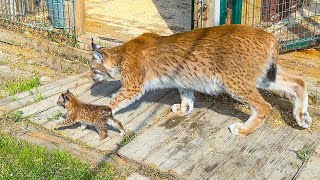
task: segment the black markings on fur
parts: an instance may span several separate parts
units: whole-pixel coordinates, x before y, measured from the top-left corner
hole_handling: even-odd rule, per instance
[[[275,82],[276,78],[277,68],[276,64],[272,63],[269,68],[267,72],[267,79],[272,82]]]

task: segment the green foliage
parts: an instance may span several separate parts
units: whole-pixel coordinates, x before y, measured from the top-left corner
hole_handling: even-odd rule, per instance
[[[38,102],[44,99],[45,98],[42,94],[41,92],[37,92],[37,93],[34,97],[34,102]]]
[[[4,135],[0,135],[0,179],[89,179],[92,175],[89,165],[76,159],[65,152],[60,150],[52,151],[48,151],[47,149],[34,145],[27,142],[18,140],[14,138]]]
[[[99,169],[92,178],[92,179],[97,180],[103,179],[108,180],[113,180],[124,179],[126,178],[116,178],[116,174],[114,169],[111,163],[105,163],[100,165],[99,166],[98,170]]]
[[[127,144],[133,140],[136,136],[136,134],[134,133],[129,133],[125,135],[119,143],[120,148],[121,147]]]
[[[34,77],[30,79],[23,79],[19,77],[18,78],[12,81],[8,81],[4,82],[4,84],[5,92],[6,92],[11,96],[13,96],[18,93],[25,91],[30,91],[34,88],[36,88],[40,86],[40,81],[39,77]]]
[[[300,150],[297,152],[298,157],[303,161],[307,161],[310,157],[313,150],[312,146],[306,146],[304,147]]]
[[[59,111],[55,111],[52,116],[47,118],[48,121],[58,120],[63,114],[63,113]]]
[[[15,111],[10,113],[9,112],[8,117],[14,121],[14,122],[18,122],[22,120],[22,116],[23,112],[21,111]]]

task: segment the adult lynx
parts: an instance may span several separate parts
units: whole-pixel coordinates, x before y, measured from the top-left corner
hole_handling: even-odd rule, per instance
[[[308,96],[305,84],[303,80],[289,75],[281,70],[277,63],[279,46],[275,37],[267,32],[243,25],[224,25],[224,26],[205,28],[167,36],[161,36],[149,33],[144,34],[120,46],[109,49],[100,47],[92,42],[94,62],[92,68],[95,79],[101,80],[105,76],[114,77],[116,73],[121,73],[122,87],[110,104],[113,113],[127,106],[139,98],[147,91],[165,88],[178,88],[181,98],[181,104],[172,105],[172,111],[179,115],[188,115],[194,107],[194,90],[211,95],[215,95],[220,92],[226,92],[236,99],[249,104],[252,112],[251,117],[244,123],[233,123],[229,128],[233,134],[242,135],[247,135],[255,131],[263,122],[271,106],[260,94],[257,89],[280,90],[293,95],[295,100],[293,114],[298,125],[304,128],[308,128],[312,122],[308,112]]]

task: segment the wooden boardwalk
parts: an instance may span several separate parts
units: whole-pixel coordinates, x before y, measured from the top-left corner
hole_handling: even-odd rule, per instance
[[[130,143],[119,149],[117,144],[122,140],[116,131],[109,130],[109,137],[102,141],[98,141],[98,134],[91,129],[82,131],[78,125],[60,131],[63,135],[83,142],[99,150],[117,151],[119,155],[138,162],[157,165],[160,170],[176,172],[180,176],[189,179],[244,179],[248,178],[253,179],[285,179],[294,177],[304,163],[296,156],[299,150],[318,142],[320,137],[319,133],[308,133],[292,127],[284,127],[271,129],[267,124],[248,137],[240,137],[232,135],[227,128],[231,123],[245,121],[249,116],[231,107],[215,102],[197,94],[196,109],[187,117],[177,117],[170,112],[171,105],[180,101],[177,90],[163,90],[147,94],[138,102],[118,113],[116,117],[124,122],[126,129],[136,132],[138,136]],[[52,130],[57,120],[51,119],[59,111],[65,111],[57,106],[56,102],[60,93],[69,89],[83,101],[95,104],[107,104],[120,87],[120,83],[116,81],[104,82],[93,86],[89,79],[83,75],[78,75],[43,86],[38,89],[46,98],[38,102],[33,102],[35,94],[27,92],[18,94],[15,101],[9,98],[0,101],[0,111],[22,111],[24,116],[29,116],[31,121]],[[314,164],[305,169],[307,176],[303,178],[315,177],[320,178],[319,154],[315,154],[310,162]],[[319,153],[320,145],[317,149]]]

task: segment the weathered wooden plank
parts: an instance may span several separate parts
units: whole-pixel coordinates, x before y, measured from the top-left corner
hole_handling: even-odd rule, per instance
[[[244,119],[248,117],[239,113],[234,115],[235,117],[228,117],[233,113],[232,109],[222,107],[218,112],[215,105],[211,108],[216,110],[220,117],[213,120],[207,120],[208,128],[200,129],[200,137],[205,139],[198,144],[188,149],[189,142],[181,151],[185,151],[182,156],[181,160],[176,161],[172,167],[178,174],[189,175],[194,174],[192,173],[203,171],[203,167],[199,166],[197,170],[197,164],[204,164],[208,157],[212,157],[220,153],[222,154],[221,149],[225,148],[231,150],[233,146],[237,145],[236,141],[238,137],[232,135],[228,130],[228,126],[236,121],[242,121],[238,118]],[[217,123],[217,127],[213,124],[216,122]],[[230,112],[226,111],[226,109],[230,109]],[[224,111],[226,113],[221,113]],[[209,127],[213,126],[213,128]],[[241,138],[238,140],[242,140]]]
[[[56,81],[52,83],[41,86],[38,89],[38,91],[44,93],[47,91],[54,89],[54,88],[63,86],[66,84],[73,83],[73,82],[78,80],[84,77],[83,73],[82,75],[68,77],[68,78]],[[17,100],[23,99],[29,96],[31,96],[33,95],[29,93],[31,92],[23,92],[16,95],[15,94],[15,98],[10,97],[0,100],[0,106],[2,106],[6,104],[11,103],[15,101],[14,99],[17,99],[19,99]],[[36,92],[36,90],[32,90],[33,94],[37,93]]]
[[[171,111],[170,109],[173,104],[178,103],[181,101],[178,93],[177,90],[172,90],[158,101],[157,104],[153,106],[145,112],[139,115],[138,117],[131,121],[126,124],[126,126],[128,129],[137,133],[144,130],[146,126],[151,126],[153,122],[155,124],[160,117],[158,116],[163,116]]]
[[[263,129],[264,133],[267,135],[265,138],[256,140],[254,144],[250,147],[246,147],[241,153],[238,157],[234,158],[222,167],[213,172],[213,175],[209,178],[214,179],[218,177],[229,177],[232,179],[236,178],[239,179],[247,179],[250,173],[256,173],[257,167],[264,165],[264,161],[272,154],[278,154],[282,153],[283,149],[286,149],[291,140],[295,138],[296,134],[289,128],[282,128],[277,130]]]
[[[35,96],[37,96],[40,92],[42,96],[47,98],[47,99],[56,94],[66,90],[68,89],[72,89],[78,86],[80,86],[84,84],[88,84],[90,80],[86,78],[81,78],[77,80],[61,86],[53,87],[51,89],[44,92],[39,91],[38,93],[35,93],[24,98],[4,105],[0,107],[0,110],[7,112],[9,112],[22,107],[27,106],[30,104],[32,104],[34,101]]]
[[[255,140],[265,138],[268,134],[263,134],[263,130],[259,129],[249,136],[245,137],[241,137],[237,136],[231,134],[227,128],[230,125],[236,121],[240,121],[235,118],[231,118],[226,125],[221,128],[218,132],[209,137],[205,143],[190,156],[186,158],[186,160],[181,163],[183,165],[177,167],[177,171],[180,171],[180,173],[184,173],[189,179],[204,179],[208,178],[213,174],[219,170],[224,171],[220,168],[226,164],[235,157],[239,156],[244,149],[251,146],[255,143]],[[185,168],[179,168],[183,166]],[[223,178],[222,176],[218,178]]]
[[[22,139],[35,144],[46,147],[50,149],[63,149],[67,151],[73,155],[76,156],[93,164],[97,164],[107,160],[107,159],[104,155],[97,152],[93,150],[89,150],[86,148],[74,143],[71,143],[67,141],[62,138],[37,130],[32,130],[17,137],[20,139]]]
[[[302,149],[306,146],[310,146],[311,145],[315,142],[314,137],[310,139],[310,136],[301,132],[298,132],[300,130],[293,130],[295,131],[299,133],[294,140],[293,139],[290,143],[284,151],[284,152],[278,155],[277,154],[273,155],[269,161],[273,163],[273,165],[266,164],[266,166],[263,166],[269,174],[266,173],[264,176],[268,179],[276,178],[278,179],[293,178],[294,176],[297,172],[302,163],[301,159],[298,158],[297,153],[298,151]]]
[[[122,120],[124,124],[128,124],[132,121],[135,121],[139,119],[135,118],[146,112],[146,110],[153,106],[161,99],[171,91],[172,90],[161,90],[157,91],[149,92],[145,95],[138,101],[131,105],[127,108],[122,111],[121,111],[115,115],[115,117]]]
[[[184,125],[182,131],[175,135],[170,142],[166,143],[164,146],[160,147],[144,160],[144,162],[149,163],[153,163],[159,166],[160,169],[166,170],[173,169],[181,163],[186,157],[191,155],[206,139],[209,135],[213,133],[218,131],[222,125],[226,123],[229,118],[237,112],[235,110],[227,107],[223,107],[219,104],[215,104],[208,109],[204,110],[204,112],[198,119],[196,118],[192,119],[191,121]]]
[[[203,113],[203,109],[201,110],[200,108],[206,108],[210,106],[213,102],[209,102],[202,100],[200,97],[196,102],[194,111],[187,117],[178,117],[171,113],[168,114],[164,117],[160,118],[160,120],[149,129],[144,132],[139,136],[137,141],[133,141],[126,146],[120,149],[119,154],[126,157],[139,161],[143,160],[151,153],[156,149],[167,142],[170,138],[172,136],[180,132],[182,128],[180,123],[189,121],[194,118],[201,116]],[[150,136],[154,133],[159,134],[158,137],[153,137],[153,140],[150,139]],[[154,141],[155,138],[158,141]],[[128,149],[134,149],[133,151]]]

